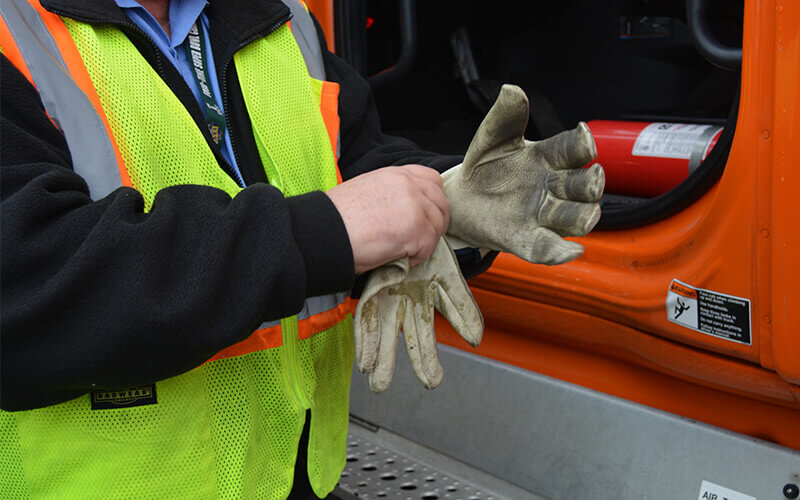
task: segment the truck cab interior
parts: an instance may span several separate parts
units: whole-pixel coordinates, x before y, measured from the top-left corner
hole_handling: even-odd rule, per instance
[[[434,392],[420,388],[407,366],[399,366],[391,389],[378,397],[354,374],[350,408],[361,439],[384,434],[435,451],[506,482],[548,498],[687,498],[726,493],[706,485],[722,485],[746,498],[779,497],[800,482],[800,252],[792,206],[800,187],[793,159],[800,153],[800,66],[800,4],[791,0],[586,0],[502,2],[340,0],[309,2],[333,47],[370,82],[385,132],[411,139],[425,149],[447,154],[463,154],[503,83],[515,83],[526,92],[532,104],[526,138],[538,141],[586,121],[594,136],[607,179],[600,223],[581,243],[586,253],[574,262],[552,267],[531,264],[502,253],[488,271],[468,282],[487,323],[483,343],[475,350],[465,344],[442,317],[435,325],[446,379]],[[372,463],[357,439],[344,481],[363,496],[392,490],[358,467]],[[390,473],[423,498],[463,498],[413,481],[399,469]]]
[[[531,101],[531,116],[526,138],[536,141],[593,120],[697,124],[724,127],[730,132],[721,138],[719,149],[687,185],[657,201],[649,201],[681,184],[674,178],[650,189],[637,189],[616,178],[630,174],[631,167],[647,171],[647,157],[634,166],[607,165],[608,187],[601,227],[627,227],[645,224],[670,215],[695,200],[720,176],[731,143],[738,104],[740,54],[743,20],[743,0],[698,2],[697,36],[691,32],[684,2],[671,0],[624,0],[597,2],[587,0],[514,2],[500,6],[478,3],[465,8],[463,1],[415,2],[397,0],[384,2],[341,2],[340,14],[352,20],[340,33],[340,53],[371,81],[385,131],[411,139],[425,149],[448,154],[462,154],[503,83],[513,83],[525,90]],[[709,44],[708,52],[718,57],[703,57],[696,44]],[[689,170],[684,168],[680,181],[686,180]]]

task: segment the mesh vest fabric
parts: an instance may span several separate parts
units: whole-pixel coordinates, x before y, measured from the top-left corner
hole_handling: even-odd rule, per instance
[[[353,356],[352,321],[349,315],[345,321],[303,340],[297,339],[296,318],[282,319],[283,346],[209,362],[189,372],[157,383],[158,404],[109,410],[91,410],[89,395],[46,408],[14,413],[0,412],[0,497],[121,498],[285,498],[290,491],[297,448],[307,409],[311,409],[308,472],[313,489],[321,497],[333,490],[345,461],[350,376]],[[191,116],[125,36],[113,27],[88,25],[66,19],[66,24],[89,70],[134,187],[143,194],[148,211],[159,189],[178,184],[198,184],[218,187],[232,196],[240,189],[222,170]],[[334,153],[319,110],[321,82],[311,79],[288,25],[238,51],[234,59],[260,155],[270,182],[289,196],[334,187],[337,176]]]

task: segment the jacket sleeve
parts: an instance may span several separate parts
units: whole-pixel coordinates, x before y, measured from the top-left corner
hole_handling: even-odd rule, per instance
[[[176,186],[160,191],[149,213],[144,213],[142,197],[132,188],[120,188],[101,200],[91,200],[85,181],[73,171],[66,141],[47,116],[36,91],[3,55],[0,71],[0,142],[0,192],[2,227],[0,270],[0,407],[10,411],[52,405],[98,389],[117,389],[152,383],[188,371],[223,349],[247,337],[261,322],[298,313],[306,297],[350,289],[353,283],[353,259],[344,225],[332,202],[321,192],[285,199],[279,191],[263,183],[248,187],[232,198],[218,189],[200,186]]]

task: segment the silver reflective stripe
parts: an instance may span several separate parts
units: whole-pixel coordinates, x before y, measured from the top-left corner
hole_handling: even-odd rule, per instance
[[[100,199],[122,185],[112,142],[100,117],[89,99],[71,77],[54,40],[37,11],[24,0],[1,0],[0,12],[26,63],[47,112],[63,131],[68,145],[74,169],[87,182],[92,199]]]
[[[5,20],[27,63],[26,49],[21,42],[20,37],[32,37],[43,46],[43,50],[65,69],[66,65],[52,36],[44,24],[38,12],[25,1],[10,0],[8,4],[0,3],[0,12]]]
[[[328,311],[333,309],[346,300],[349,296],[349,292],[339,292],[339,293],[307,298],[303,308],[297,315],[297,319],[302,320],[317,314]]]
[[[298,320],[306,319],[314,315],[329,311],[337,307],[339,304],[344,303],[349,296],[349,292],[339,292],[339,293],[307,298],[300,312],[296,315]],[[260,330],[280,325],[280,320],[275,320],[262,323],[258,328]]]
[[[303,56],[310,76],[318,80],[325,80],[325,72],[318,34],[314,23],[311,17],[299,0],[282,0],[288,6],[292,14],[292,32]]]
[[[698,136],[690,154],[689,165],[689,173],[692,173],[699,167],[703,160],[703,155],[713,136],[724,127],[716,126],[710,126]]]
[[[261,330],[277,326],[280,324],[280,320],[275,320],[271,321],[263,322],[257,329],[257,330]]]

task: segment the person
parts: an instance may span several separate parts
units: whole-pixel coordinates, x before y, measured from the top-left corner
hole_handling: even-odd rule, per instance
[[[562,237],[585,235],[597,222],[604,180],[601,167],[581,168],[597,156],[586,124],[541,142],[523,140],[529,102],[520,88],[505,85],[463,158],[426,153],[407,140],[383,134],[367,83],[327,49],[321,28],[299,0],[88,0],[6,0],[0,4],[0,129],[1,271],[0,306],[0,497],[94,497],[277,498],[329,495],[345,467],[349,389],[355,348],[374,391],[385,390],[391,380],[400,317],[386,312],[405,310],[406,345],[420,361],[414,368],[427,388],[441,381],[430,316],[444,306],[446,317],[465,319],[474,346],[482,333],[482,320],[444,235],[464,243],[462,273],[483,271],[500,250],[536,263],[559,264],[579,257],[583,247]],[[368,278],[370,313],[362,314],[355,347],[350,295],[368,270],[391,267]]]
[[[353,352],[348,294],[358,274],[405,256],[414,264],[427,259],[448,224],[448,206],[439,173],[460,160],[422,151],[410,142],[383,134],[367,83],[343,61],[328,51],[321,30],[299,3],[277,1],[133,0],[43,0],[41,4],[16,0],[2,5],[2,183],[2,334],[0,496],[117,496],[282,498],[309,485],[322,498],[334,488],[345,461],[348,392]],[[24,34],[29,25],[49,51],[42,68]],[[298,459],[308,471],[293,472]]]

